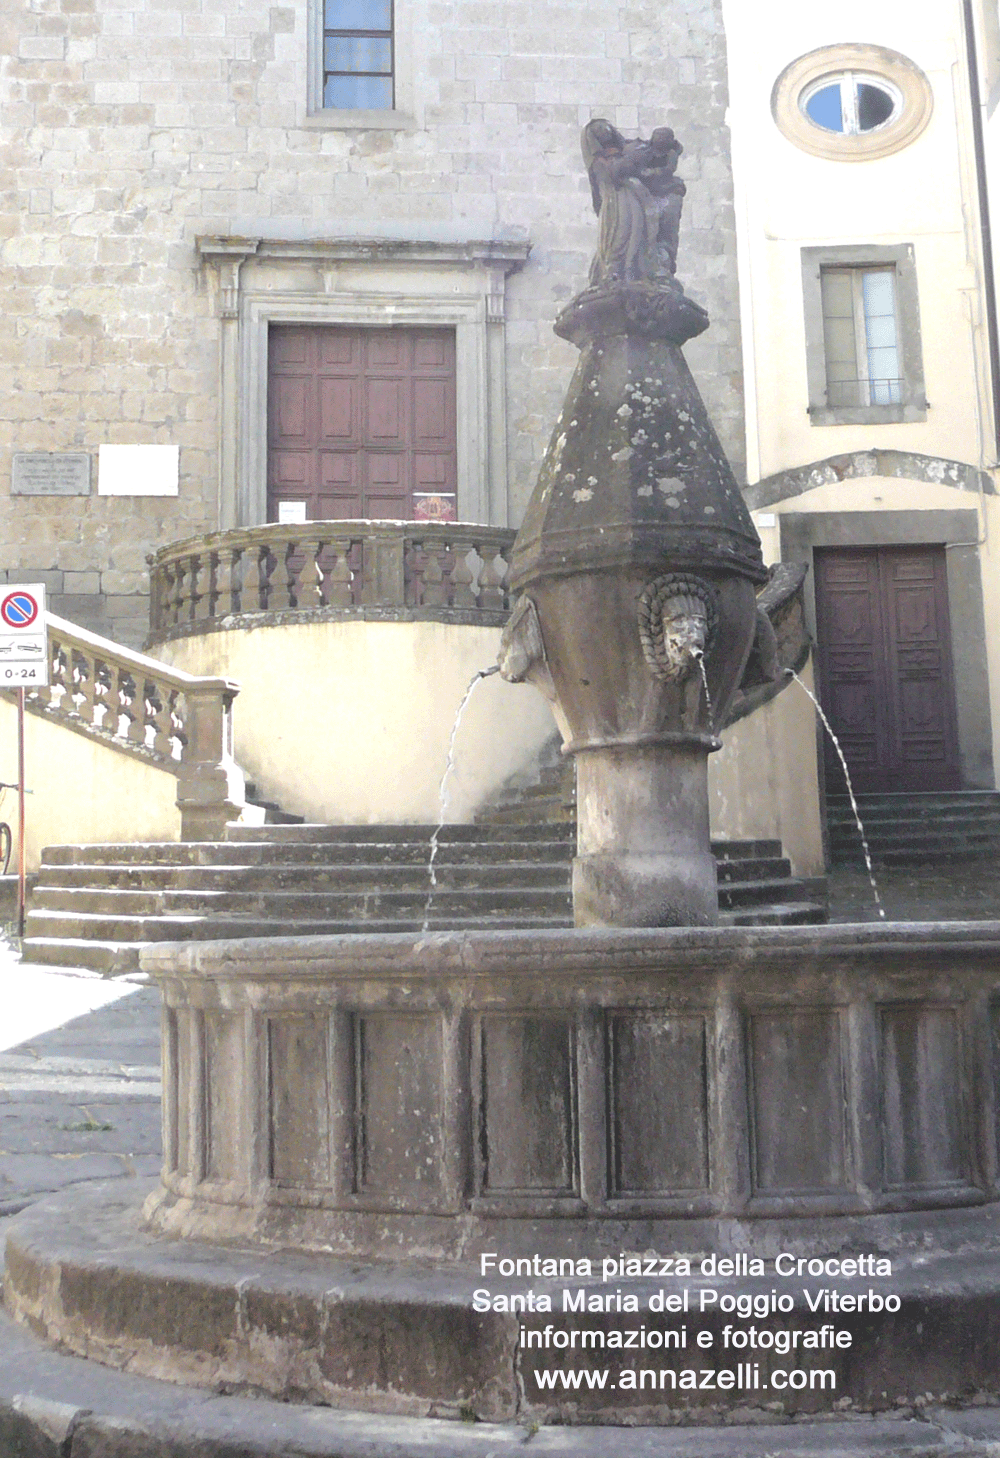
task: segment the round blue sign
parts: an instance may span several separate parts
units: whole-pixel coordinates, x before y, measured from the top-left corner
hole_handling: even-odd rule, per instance
[[[7,595],[0,605],[0,616],[8,627],[13,628],[26,627],[33,623],[38,614],[38,603],[32,595],[22,590],[17,590]]]

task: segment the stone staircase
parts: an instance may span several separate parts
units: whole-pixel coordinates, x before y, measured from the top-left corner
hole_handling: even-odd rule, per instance
[[[436,885],[428,908],[431,826],[233,825],[224,841],[51,847],[45,851],[27,915],[24,959],[121,973],[136,966],[140,945],[153,941],[234,937],[420,931],[426,917],[429,929],[539,929],[571,926],[570,866],[576,829],[571,822],[516,825],[448,825],[441,831],[435,863]],[[723,920],[735,925],[825,921],[825,908],[807,883],[794,880],[777,841],[716,844]]]
[[[920,794],[867,794],[856,797],[873,861],[883,865],[913,866],[928,862],[957,861],[1000,856],[1000,793],[993,791],[956,791]],[[831,858],[835,865],[864,865],[861,842],[848,797],[828,797],[827,812]]]

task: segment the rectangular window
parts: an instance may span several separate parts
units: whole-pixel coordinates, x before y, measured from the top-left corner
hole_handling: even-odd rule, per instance
[[[393,0],[324,0],[323,65],[323,107],[333,109],[368,110],[393,110],[394,103]]]
[[[923,421],[927,414],[923,370],[915,253],[910,243],[887,245],[846,245],[802,249],[803,304],[810,419],[813,425],[884,424]]]
[[[822,268],[821,283],[828,406],[833,409],[902,404],[904,381],[901,376],[896,313],[896,290],[895,269]]]

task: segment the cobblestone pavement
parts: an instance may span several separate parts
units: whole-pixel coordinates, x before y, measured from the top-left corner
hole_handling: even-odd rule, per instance
[[[9,1046],[0,1053],[0,1239],[4,1217],[9,1217],[39,1196],[85,1180],[156,1174],[160,1163],[160,1094],[159,995],[152,989],[111,984],[84,974],[20,964],[8,943],[0,949],[0,1040]],[[10,1048],[10,1039],[28,1030],[28,1036]],[[116,999],[94,1008],[111,994]]]

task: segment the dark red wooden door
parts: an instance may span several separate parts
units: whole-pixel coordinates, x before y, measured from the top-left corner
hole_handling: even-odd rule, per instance
[[[943,547],[824,549],[815,553],[818,650],[821,700],[844,751],[856,791],[915,791],[959,788],[960,781],[949,628],[945,555]],[[843,774],[832,748],[827,745],[827,785],[832,793],[843,793]]]
[[[431,517],[453,519],[456,514],[455,332],[444,329],[359,329],[335,326],[271,326],[269,339],[268,519],[395,518]]]

